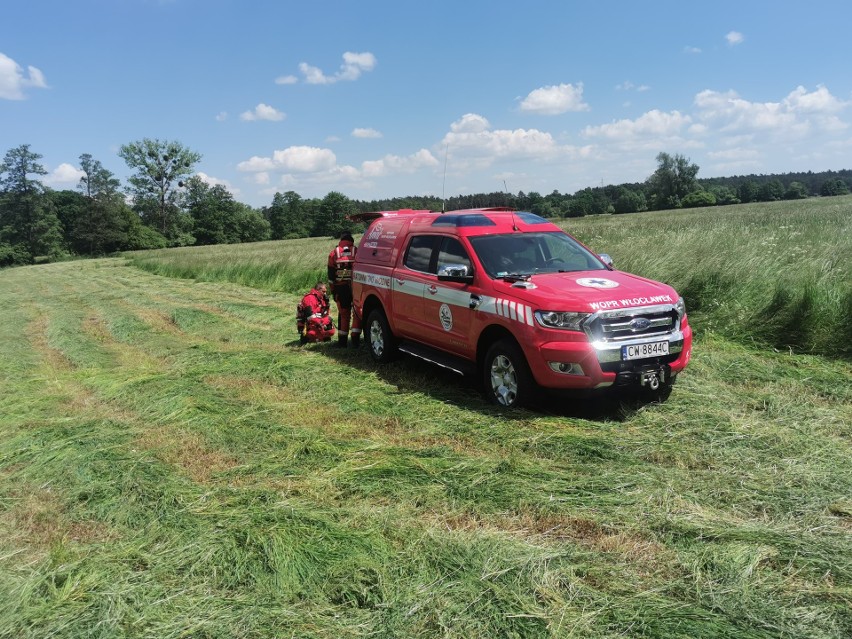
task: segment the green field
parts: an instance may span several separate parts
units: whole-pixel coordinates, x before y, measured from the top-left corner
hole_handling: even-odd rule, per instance
[[[379,370],[363,351],[297,345],[294,316],[298,293],[323,273],[330,238],[186,249],[0,270],[0,637],[330,637],[852,637],[852,366],[850,362],[852,197],[564,221],[564,226],[598,251],[611,253],[619,267],[672,283],[686,296],[696,337],[693,360],[665,404],[641,404],[629,397],[582,401],[553,400],[535,411],[499,412],[453,375],[405,359]]]

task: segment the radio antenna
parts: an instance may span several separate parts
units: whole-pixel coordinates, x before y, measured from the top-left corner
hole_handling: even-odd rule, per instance
[[[445,160],[443,176],[442,189],[442,213],[444,213],[446,208],[445,191],[446,177],[448,154],[448,150],[449,144],[447,143],[445,150]]]

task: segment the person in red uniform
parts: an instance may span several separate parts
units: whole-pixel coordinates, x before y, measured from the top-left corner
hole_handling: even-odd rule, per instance
[[[327,294],[327,285],[323,282],[318,282],[310,292],[303,297],[297,308],[297,327],[300,337],[300,342],[304,344],[310,342],[329,341],[335,332],[334,326],[329,313],[330,306]]]
[[[346,347],[349,338],[353,298],[352,293],[352,271],[356,250],[353,237],[350,233],[346,232],[341,235],[338,245],[328,254],[328,277],[332,287],[332,292],[338,311],[338,346]],[[360,343],[360,327],[352,326],[352,345],[357,348]]]

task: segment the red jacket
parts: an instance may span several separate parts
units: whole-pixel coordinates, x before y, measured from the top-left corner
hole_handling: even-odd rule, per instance
[[[311,291],[303,297],[299,305],[299,318],[303,321],[312,316],[322,317],[328,315],[329,311],[329,302],[327,296],[316,289],[311,289]]]
[[[332,282],[333,286],[347,285],[351,285],[352,275],[352,268],[355,256],[357,250],[352,241],[348,240],[340,240],[338,246],[331,251],[328,256],[328,279]]]

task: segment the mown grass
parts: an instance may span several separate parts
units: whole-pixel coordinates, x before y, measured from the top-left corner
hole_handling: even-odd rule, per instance
[[[692,364],[665,404],[636,404],[630,397],[571,403],[555,398],[536,410],[501,413],[456,378],[406,360],[377,369],[365,353],[296,344],[293,311],[300,287],[283,284],[321,269],[331,240],[268,244],[296,261],[280,268],[298,270],[264,289],[220,281],[163,278],[131,267],[121,258],[0,271],[0,637],[846,637],[852,635],[852,367],[844,360],[751,346],[748,339],[730,340],[714,315],[698,312]],[[214,261],[215,249],[146,257],[152,269],[158,258],[176,265],[201,255],[197,268]],[[617,243],[596,248],[611,252],[626,269]]]

